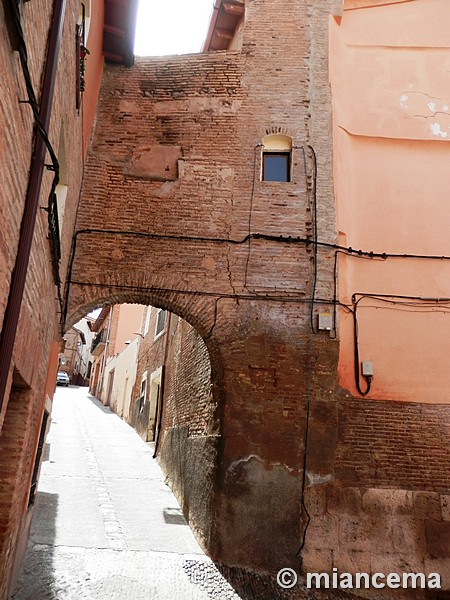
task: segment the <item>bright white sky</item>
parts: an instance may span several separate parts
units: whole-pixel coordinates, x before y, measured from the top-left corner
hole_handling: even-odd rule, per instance
[[[199,52],[206,37],[209,22],[215,0],[140,0],[137,21],[134,53],[139,56],[151,56],[194,53]]]

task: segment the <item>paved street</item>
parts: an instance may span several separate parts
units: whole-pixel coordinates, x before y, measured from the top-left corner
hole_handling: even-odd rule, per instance
[[[333,594],[307,591],[300,583],[293,589],[284,590],[277,585],[275,578],[214,563],[203,553],[181,513],[179,506],[154,458],[152,445],[144,443],[134,430],[102,404],[87,394],[87,388],[57,388],[52,415],[52,422],[45,449],[30,540],[21,575],[11,600],[280,600],[348,598],[344,593]]]
[[[182,515],[177,501],[164,482],[163,475],[152,455],[153,449],[139,438],[132,428],[86,393],[88,388],[69,387],[56,392],[50,432],[47,441],[30,541],[23,571],[12,599],[19,600],[139,599],[172,600],[222,599],[233,600],[240,598],[212,562],[204,555]]]

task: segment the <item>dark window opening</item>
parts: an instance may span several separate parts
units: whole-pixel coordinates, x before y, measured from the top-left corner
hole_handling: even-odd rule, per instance
[[[263,181],[286,182],[290,181],[290,152],[265,152],[263,155],[263,170],[262,177]]]
[[[168,311],[160,309],[158,313],[155,333],[155,337],[161,333],[164,330],[166,321],[166,312]]]
[[[49,414],[47,411],[44,411],[40,432],[38,444],[33,471],[28,503],[28,507],[34,504],[37,489],[38,477],[40,466],[42,454],[44,446],[46,433],[47,425]]]
[[[146,397],[146,388],[147,382],[146,378],[142,380],[139,401],[139,414],[143,413]]]

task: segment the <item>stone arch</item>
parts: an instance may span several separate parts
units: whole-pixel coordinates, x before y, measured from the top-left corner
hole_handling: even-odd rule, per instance
[[[194,389],[198,392],[201,384],[203,398],[210,394],[210,404],[204,407],[204,411],[209,421],[204,425],[205,433],[211,428],[211,434],[190,436],[190,428],[199,429],[199,422],[193,408],[181,417],[177,407],[177,390],[190,388],[193,378],[172,391],[172,383],[178,378],[176,365],[166,371],[168,379],[165,390],[163,403],[165,412],[160,417],[163,424],[161,433],[158,437],[158,456],[167,478],[180,503],[187,518],[203,545],[210,548],[213,534],[213,522],[217,510],[214,506],[218,492],[217,487],[219,479],[221,441],[225,394],[223,387],[223,365],[217,340],[211,334],[211,308],[214,309],[215,299],[206,305],[204,299],[185,295],[163,293],[150,289],[145,292],[112,290],[86,298],[84,303],[72,307],[65,328],[70,328],[77,319],[96,307],[125,303],[149,305],[167,310],[171,313],[182,318],[201,339],[197,347],[205,345],[209,361],[210,377],[207,383],[210,387],[206,390],[206,378]],[[132,400],[129,422],[142,435],[132,414],[135,407]],[[192,397],[192,407],[196,405],[197,398],[194,391]],[[141,378],[138,365],[136,383]],[[178,449],[177,455],[172,453],[173,447]],[[180,465],[180,446],[182,460]],[[189,419],[189,426],[184,422]],[[171,426],[166,426],[170,420]]]
[[[207,349],[211,368],[211,390],[216,407],[214,416],[221,427],[225,398],[223,383],[224,367],[220,349],[223,336],[216,337],[211,335],[217,318],[217,297],[205,302],[205,297],[157,291],[149,289],[145,291],[135,291],[129,290],[125,291],[111,290],[100,294],[95,290],[96,295],[85,299],[84,303],[73,306],[65,325],[65,332],[72,327],[75,322],[97,307],[125,303],[150,305],[167,310],[185,320],[201,337]]]
[[[126,303],[150,305],[167,310],[185,320],[199,333],[206,345],[210,356],[211,364],[214,373],[219,378],[222,372],[219,346],[212,338],[211,333],[214,327],[216,316],[216,302],[217,298],[213,298],[208,301],[202,296],[157,291],[150,288],[145,291],[137,291],[129,290],[123,291],[111,289],[100,294],[96,291],[95,295],[87,294],[84,301],[77,305],[71,305],[64,327],[65,332],[71,328],[78,320],[91,311],[101,306]]]

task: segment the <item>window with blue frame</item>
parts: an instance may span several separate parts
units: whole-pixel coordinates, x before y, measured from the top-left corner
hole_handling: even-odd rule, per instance
[[[263,152],[263,181],[286,182],[290,181],[290,152]]]

